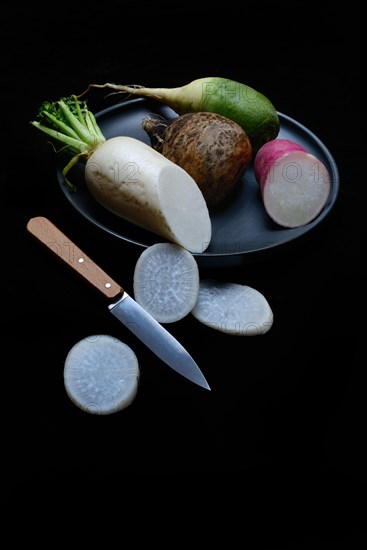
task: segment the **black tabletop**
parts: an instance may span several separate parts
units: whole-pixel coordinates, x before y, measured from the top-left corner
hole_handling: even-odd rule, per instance
[[[192,505],[197,513],[206,493],[212,497],[210,510],[218,512],[230,494],[260,514],[261,506],[275,506],[283,495],[294,527],[280,523],[269,533],[265,528],[256,532],[268,549],[289,538],[300,544],[320,539],[342,542],[364,534],[363,516],[353,502],[366,488],[365,426],[367,415],[365,398],[364,327],[365,266],[363,153],[360,140],[364,114],[356,56],[358,21],[335,7],[312,10],[258,7],[214,10],[188,2],[184,12],[165,3],[110,2],[104,7],[78,4],[73,10],[9,7],[2,26],[1,115],[2,272],[3,397],[3,474],[8,487],[4,501],[11,508],[41,488],[56,494],[66,488],[121,487],[128,478],[132,484],[170,481],[169,497],[178,491],[187,498],[193,486],[198,496]],[[101,298],[28,235],[25,228],[30,217],[45,215],[130,292],[134,268],[140,250],[93,225],[68,203],[57,181],[57,154],[30,124],[43,100],[52,100],[84,90],[88,84],[109,82],[168,87],[179,86],[204,76],[222,76],[248,84],[270,98],[277,110],[304,125],[329,148],[340,173],[340,189],[336,204],[322,224],[306,238],[276,252],[239,265],[203,266],[200,275],[254,286],[266,296],[274,312],[274,323],[269,333],[254,337],[234,337],[213,331],[188,316],[168,328],[195,358],[211,385],[211,393],[193,385],[164,365],[111,315]],[[142,373],[137,399],[123,411],[108,416],[90,415],[77,408],[67,397],[63,383],[63,366],[68,351],[81,338],[102,333],[112,335],[132,346],[138,357]],[[90,109],[95,112],[115,104],[118,98],[94,89],[89,95]],[[288,504],[311,502],[315,521],[309,521]],[[335,522],[322,520],[324,503],[332,510]],[[214,498],[220,488],[224,500]],[[146,494],[150,507],[154,499]]]

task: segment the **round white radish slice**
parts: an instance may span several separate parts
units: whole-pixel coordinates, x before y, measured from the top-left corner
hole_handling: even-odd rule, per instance
[[[273,313],[267,300],[260,292],[253,288],[245,285],[211,280],[212,279],[205,279],[200,282],[199,292],[197,301],[191,313],[198,320],[204,324],[212,328],[222,332],[234,335],[247,336],[260,335],[266,333],[271,327],[273,323]]]
[[[325,206],[331,191],[331,183],[330,176],[324,164],[301,145],[291,140],[277,138],[268,142],[259,149],[254,162],[254,174],[260,188],[265,209],[271,218],[279,225],[291,228],[305,225],[313,220],[318,216]]]
[[[93,335],[85,338],[74,345],[67,355],[64,366],[64,381],[66,392],[75,405],[88,413],[106,415],[120,411],[132,403],[137,393],[140,372],[137,357],[130,347],[114,337],[107,335]]]
[[[199,272],[197,263],[193,255],[183,247],[172,243],[157,243],[145,249],[138,258],[134,271],[133,286],[135,300],[160,323],[169,323],[177,321],[189,314],[196,302],[199,289]]]

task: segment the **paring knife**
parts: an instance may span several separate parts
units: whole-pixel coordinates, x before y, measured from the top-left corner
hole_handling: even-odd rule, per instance
[[[203,388],[210,390],[208,383],[195,361],[180,343],[158,322],[131,297],[126,292],[123,288],[112,279],[50,221],[43,216],[31,218],[27,224],[27,231],[35,237],[81,276],[106,298],[111,302],[108,307],[112,314],[120,321],[164,362],[180,374]]]

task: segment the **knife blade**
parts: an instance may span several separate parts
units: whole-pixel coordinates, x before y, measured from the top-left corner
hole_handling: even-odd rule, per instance
[[[27,231],[50,250],[97,290],[102,296],[110,301],[108,305],[109,311],[164,362],[178,373],[203,388],[210,390],[209,385],[197,364],[187,351],[170,332],[169,332],[147,312],[117,283],[107,274],[88,256],[47,218],[42,216],[37,216],[29,220],[27,224]]]

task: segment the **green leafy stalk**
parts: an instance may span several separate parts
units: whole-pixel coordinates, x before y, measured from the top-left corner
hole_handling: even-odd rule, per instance
[[[99,127],[94,115],[88,110],[86,101],[81,101],[74,95],[69,98],[62,98],[58,101],[54,102],[44,101],[39,110],[37,116],[38,120],[31,121],[32,125],[50,137],[55,141],[63,145],[62,150],[72,156],[71,160],[67,164],[63,170],[63,174],[68,185],[74,190],[77,188],[67,179],[67,174],[72,167],[80,160],[86,162],[96,148],[102,143],[106,141],[106,139]]]

